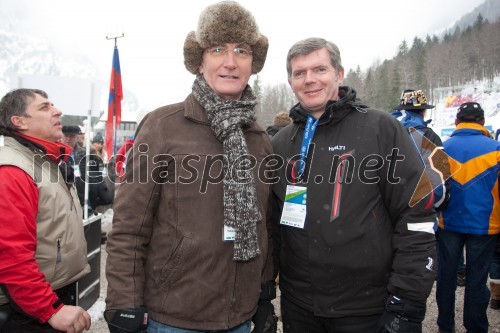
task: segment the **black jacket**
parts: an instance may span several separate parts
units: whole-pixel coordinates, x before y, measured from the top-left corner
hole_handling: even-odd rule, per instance
[[[326,112],[321,117],[310,147],[306,165],[307,213],[305,229],[279,225],[287,183],[291,183],[290,159],[299,153],[308,113],[298,104],[290,112],[295,124],[279,131],[272,140],[275,153],[283,157],[285,166],[277,171],[281,181],[273,185],[273,195],[274,257],[280,276],[280,289],[284,297],[319,316],[330,317],[355,316],[381,313],[389,293],[408,299],[425,303],[434,282],[435,240],[432,227],[437,218],[429,195],[416,204],[409,205],[423,171],[418,155],[409,139],[406,129],[389,114],[368,108],[356,100],[356,93],[348,87],[341,87],[340,100],[329,102]],[[388,163],[394,154],[405,160]],[[426,186],[429,181],[424,177]]]
[[[266,131],[269,137],[272,138],[278,131],[284,127],[284,126],[273,125],[266,127]]]

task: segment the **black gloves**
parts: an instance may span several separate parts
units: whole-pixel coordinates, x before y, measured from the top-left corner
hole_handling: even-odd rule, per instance
[[[386,303],[386,308],[379,320],[377,327],[377,333],[383,333],[387,332],[392,333],[422,333],[422,322],[425,317],[426,308],[426,304],[424,303],[401,299],[395,296],[391,296]]]
[[[276,285],[274,281],[269,281],[262,284],[261,287],[261,294],[260,296],[257,310],[255,314],[252,318],[252,322],[254,323],[254,328],[251,333],[276,333],[277,329],[277,317],[275,316],[273,303],[272,305],[271,300],[276,298]]]
[[[108,325],[109,331],[112,333],[127,333],[132,332],[139,333],[146,332],[147,324],[147,311],[143,306],[138,308],[116,309],[109,309],[104,312],[104,317]]]

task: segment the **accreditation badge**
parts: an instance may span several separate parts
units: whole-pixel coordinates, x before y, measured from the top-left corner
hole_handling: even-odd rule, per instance
[[[74,168],[74,177],[76,178],[81,176],[79,166],[80,165],[76,165],[75,163]]]
[[[307,208],[307,188],[303,186],[287,185],[286,193],[281,217],[280,224],[284,225],[298,228],[303,229],[305,225],[306,214]]]
[[[226,226],[224,224],[223,231],[223,241],[234,241],[236,232],[235,228]]]

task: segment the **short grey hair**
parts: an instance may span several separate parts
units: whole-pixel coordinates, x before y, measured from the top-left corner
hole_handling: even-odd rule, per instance
[[[298,56],[307,55],[314,51],[326,48],[330,56],[331,64],[338,72],[343,69],[340,52],[338,47],[333,43],[322,38],[311,37],[297,42],[290,48],[288,53],[286,63],[288,78],[291,78],[292,72],[291,61]]]
[[[44,98],[48,98],[47,92],[36,89],[19,88],[11,91],[4,96],[0,101],[0,135],[11,135],[20,132],[18,128],[12,123],[11,118],[14,116],[28,116],[27,109],[29,102],[35,99],[37,94],[43,96]]]

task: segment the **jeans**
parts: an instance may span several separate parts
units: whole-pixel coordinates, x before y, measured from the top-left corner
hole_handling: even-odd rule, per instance
[[[377,323],[381,316],[381,314],[358,316],[331,318],[315,316],[312,312],[302,308],[291,302],[282,295],[281,298],[281,309],[284,333],[349,333],[372,332],[376,332]]]
[[[250,333],[251,321],[249,320],[235,327],[229,329],[219,330],[193,330],[178,328],[157,322],[149,318],[148,323],[147,333]]]
[[[436,291],[436,298],[439,312],[437,322],[441,332],[452,332],[455,328],[455,296],[458,264],[464,245],[466,246],[466,280],[463,315],[464,325],[468,332],[488,332],[488,321],[486,313],[490,296],[490,292],[486,284],[490,264],[493,258],[496,239],[496,235],[476,235],[459,233],[438,229],[439,248],[438,275]]]
[[[464,274],[466,273],[466,265],[464,257],[464,250],[462,247],[461,253],[459,259],[458,268],[457,273]]]
[[[500,280],[500,235],[497,236],[497,237],[495,254],[490,266],[489,275],[490,273],[490,279]]]

